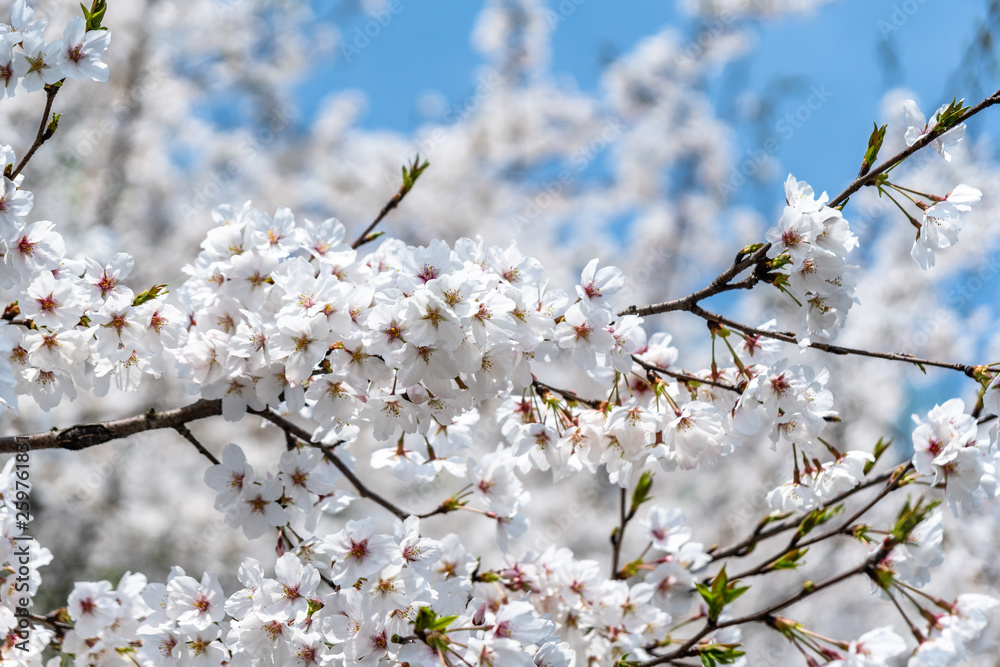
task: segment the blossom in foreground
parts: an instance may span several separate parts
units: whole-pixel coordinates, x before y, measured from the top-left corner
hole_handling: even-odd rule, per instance
[[[89,78],[101,82],[107,81],[109,76],[109,66],[101,61],[110,43],[110,32],[106,30],[86,30],[86,22],[83,17],[76,16],[70,19],[64,31],[63,40],[52,47],[56,54],[56,62],[62,75],[68,78],[80,80]]]
[[[949,106],[948,104],[942,105],[935,113],[932,119],[929,123],[922,112],[913,100],[906,100],[903,107],[905,118],[909,125],[905,133],[905,141],[909,147],[925,136],[935,130],[941,113],[945,111]],[[961,123],[951,128],[931,142],[931,146],[947,161],[951,162],[951,155],[947,149],[957,145],[965,136],[965,124]]]

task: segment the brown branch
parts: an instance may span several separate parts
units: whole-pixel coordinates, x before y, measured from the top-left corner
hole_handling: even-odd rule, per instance
[[[742,393],[740,389],[732,385],[712,380],[702,378],[692,375],[667,369],[645,361],[635,354],[632,359],[645,370],[650,371],[671,377],[685,383],[698,383],[720,388],[738,393]]]
[[[856,355],[911,363],[923,366],[938,367],[961,372],[970,377],[975,378],[976,366],[958,363],[938,361],[920,358],[904,353],[886,353],[839,346],[818,342],[810,342],[808,346],[828,353],[840,355]],[[792,344],[799,345],[799,341],[795,333],[765,330],[751,327],[707,311],[696,305],[691,305],[688,311],[708,321],[723,325],[750,335],[762,336]]]
[[[22,158],[18,164],[8,176],[12,180],[16,178],[24,168],[37,150],[54,134],[55,127],[49,128],[49,118],[55,97],[65,79],[61,79],[58,83],[46,85],[45,89],[47,97],[43,113],[35,139],[32,145]]]
[[[771,244],[764,244],[752,253],[745,256],[741,252],[729,268],[714,279],[710,285],[687,296],[670,301],[640,307],[633,305],[619,312],[619,316],[630,315],[649,315],[680,310],[691,310],[703,299],[723,292],[739,289],[749,289],[755,286],[761,277],[755,274],[737,283],[730,282],[743,271],[763,261],[771,247]],[[937,128],[913,144],[853,181],[846,189],[831,200],[827,205],[832,208],[845,203],[850,196],[862,187],[870,184],[881,174],[887,171],[920,149],[925,147],[958,124],[986,109],[1000,102],[1000,89],[959,116],[950,128]]]
[[[758,543],[766,539],[796,527],[801,523],[803,516],[796,516],[786,520],[769,524],[760,523],[751,535],[736,543],[724,548],[713,548],[709,550],[713,562],[733,556],[741,557],[749,554]],[[884,472],[863,482],[858,486],[843,492],[823,504],[824,508],[838,504],[854,494],[890,479],[895,472],[896,468]]]
[[[765,244],[748,255],[741,253],[737,256],[732,265],[716,277],[708,286],[685,297],[673,300],[641,307],[632,305],[619,312],[617,316],[632,315],[638,315],[643,316],[681,310],[688,310],[702,300],[719,293],[736,289],[749,289],[757,283],[756,275],[737,283],[729,284],[735,277],[747,269],[758,264],[766,257],[771,244]]]
[[[177,432],[194,445],[195,448],[215,465],[219,465],[220,461],[200,443],[187,427],[185,424],[179,424],[173,427]]]
[[[627,497],[626,489],[624,487],[620,489],[620,502],[619,525],[611,534],[611,541],[613,549],[612,556],[611,575],[613,579],[617,579],[621,578],[619,567],[621,552],[621,548],[623,543],[625,530],[631,517],[626,513]]]
[[[733,580],[746,578],[771,571],[771,566],[782,559],[785,555],[794,549],[801,549],[818,543],[835,536],[843,534],[849,534],[854,522],[856,521],[890,493],[899,488],[901,481],[911,466],[910,462],[893,468],[889,473],[889,477],[886,485],[872,498],[838,527],[816,536],[800,541],[798,532],[792,536],[787,545],[777,554],[772,558],[757,566],[739,574],[731,577]],[[828,503],[823,507],[829,507],[834,503]]]
[[[720,629],[757,622],[765,622],[775,613],[823,590],[855,576],[868,572],[880,562],[894,545],[892,539],[887,539],[880,548],[855,567],[818,583],[807,582],[799,591],[757,612],[741,617],[715,623],[707,622],[695,635],[669,654],[640,663],[641,667],[649,667],[672,662],[680,658],[691,656],[700,653],[694,646],[705,636]]]
[[[69,428],[28,435],[0,437],[0,453],[10,453],[23,450],[25,444],[29,450],[60,449],[76,451],[146,431],[162,429],[175,429],[189,422],[221,414],[221,399],[211,400],[203,399],[184,407],[158,412],[151,410],[142,414],[122,419],[76,425]]]
[[[561,389],[537,380],[533,374],[532,379],[532,385],[538,390],[540,394],[549,393],[557,394],[567,400],[572,402],[576,402],[584,404],[592,408],[598,408],[603,401],[583,398],[579,396],[572,390]]]
[[[319,448],[324,454],[325,458],[333,464],[352,484],[360,496],[367,498],[380,505],[401,520],[406,519],[410,514],[402,510],[380,495],[367,487],[361,480],[332,450],[332,446],[327,446],[314,442],[309,432],[282,416],[269,409],[252,412],[276,425],[286,433],[295,437],[311,446]]]
[[[1000,89],[965,112],[948,128],[937,128],[913,144],[882,163],[867,173],[856,178],[848,187],[829,202],[827,206],[834,207],[846,202],[848,198],[862,187],[874,181],[878,175],[887,171],[912,154],[928,145],[955,126],[982,111],[1000,102]]]
[[[354,250],[375,238],[371,234],[376,226],[385,218],[387,214],[399,205],[414,185],[418,177],[430,163],[425,161],[421,166],[419,154],[408,168],[403,166],[403,182],[399,189],[385,205],[376,217],[351,245]]]

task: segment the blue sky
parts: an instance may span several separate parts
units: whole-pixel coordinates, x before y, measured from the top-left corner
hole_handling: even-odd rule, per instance
[[[762,22],[751,28],[755,45],[746,57],[718,72],[708,85],[718,113],[738,131],[737,164],[773,136],[780,144],[774,155],[780,162],[771,182],[744,184],[736,198],[772,217],[783,203],[782,183],[787,172],[835,195],[855,177],[884,93],[897,86],[911,90],[926,115],[955,96],[973,104],[1000,87],[997,71],[989,71],[988,58],[969,50],[979,29],[999,17],[988,17],[984,1],[952,3],[932,0],[839,0],[809,15]],[[475,86],[477,67],[483,63],[470,44],[470,35],[482,3],[465,0],[440,0],[424,3],[413,0],[397,0],[402,8],[359,53],[320,64],[300,90],[303,115],[308,120],[327,93],[356,88],[367,96],[368,108],[359,125],[367,128],[411,131],[423,122],[416,103],[422,94],[435,90],[449,103],[466,99]],[[602,69],[610,57],[630,51],[638,41],[669,25],[694,36],[699,26],[691,17],[680,14],[670,0],[585,0],[573,15],[559,25],[552,38],[552,75],[558,79],[571,78],[582,91],[597,90]],[[352,40],[368,19],[351,0],[312,0],[325,17],[335,21],[345,39]],[[939,394],[943,399],[954,395],[962,378],[948,376],[932,388],[924,387],[914,394],[914,410],[925,410]],[[786,114],[798,112],[820,90],[825,98],[790,134],[779,123]],[[969,126],[969,138],[1000,132],[1000,113],[978,116]],[[770,112],[755,118],[748,116],[746,101],[756,98],[772,103]],[[978,86],[970,71],[985,82]]]
[[[770,214],[777,205],[784,174],[791,172],[822,189],[837,192],[855,175],[883,93],[896,85],[913,90],[926,114],[954,96],[974,102],[992,90],[976,89],[958,68],[987,12],[980,2],[947,3],[930,0],[871,1],[843,0],[823,7],[813,15],[763,22],[752,29],[756,45],[746,57],[720,71],[709,84],[719,113],[738,129],[740,161],[772,135],[781,143],[774,156],[782,162],[773,184],[744,186],[739,198]],[[470,45],[470,34],[482,3],[465,0],[438,0],[432,3],[396,0],[400,8],[359,52],[320,63],[300,89],[300,101],[306,118],[313,114],[324,95],[349,88],[363,91],[369,106],[360,123],[363,127],[410,131],[422,122],[416,100],[433,90],[450,102],[464,99],[474,87],[476,68],[483,62]],[[697,24],[665,0],[586,0],[557,28],[553,36],[552,73],[559,78],[571,77],[581,90],[595,90],[607,58],[629,51],[639,40],[669,25],[693,34]],[[351,43],[370,19],[350,1],[312,0],[322,17],[337,24],[346,42]],[[802,124],[777,125],[787,113],[806,115],[802,108],[816,92],[824,99]],[[746,101],[756,97],[774,104],[769,114],[748,119]],[[1000,122],[976,120],[970,130],[973,134],[1000,127]],[[975,69],[981,73],[982,58],[974,58]]]

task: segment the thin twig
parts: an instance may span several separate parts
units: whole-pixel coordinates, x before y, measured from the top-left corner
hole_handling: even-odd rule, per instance
[[[542,393],[549,392],[557,394],[562,397],[571,402],[576,402],[584,404],[592,408],[598,408],[603,401],[592,399],[588,399],[578,396],[575,391],[558,388],[540,381],[532,375],[532,385]]]
[[[411,514],[402,510],[380,495],[367,487],[360,479],[332,450],[331,446],[325,446],[313,441],[310,433],[284,417],[268,409],[260,411],[253,411],[253,413],[273,423],[285,432],[322,451],[326,459],[336,467],[352,484],[360,495],[377,503],[401,520],[405,519]]]
[[[798,532],[792,536],[787,545],[775,556],[755,567],[731,577],[733,580],[746,578],[771,571],[771,566],[780,560],[792,550],[806,548],[837,535],[848,533],[850,529],[856,521],[890,493],[899,488],[902,479],[912,465],[908,463],[893,469],[885,486],[872,498],[838,527],[816,536],[800,541]]]
[[[766,539],[796,527],[801,523],[803,516],[794,516],[783,521],[768,524],[760,523],[751,535],[730,546],[723,548],[714,548],[709,550],[713,562],[733,556],[741,557],[749,554],[758,543]],[[884,472],[863,482],[858,486],[843,492],[823,504],[824,508],[833,506],[845,500],[852,495],[888,480],[894,474],[895,469]]]
[[[808,347],[839,355],[856,355],[912,363],[917,365],[938,367],[961,372],[970,377],[975,378],[976,366],[966,364],[938,361],[920,358],[904,353],[886,353],[839,346],[818,342],[810,342]],[[710,322],[714,322],[751,335],[761,336],[797,345],[799,341],[794,332],[780,332],[754,328],[707,311],[696,305],[692,305],[688,311]]]
[[[63,80],[54,84],[46,85],[45,90],[47,95],[46,102],[43,113],[35,139],[32,145],[8,177],[12,180],[16,178],[27,164],[36,151],[54,134],[54,129],[50,132],[48,128],[50,120],[49,118],[55,97],[61,86]]]
[[[633,355],[633,360],[645,370],[668,376],[685,383],[699,383],[731,391],[738,393],[742,393],[740,389],[732,385],[680,372],[675,371],[647,362],[636,355]]]
[[[880,174],[888,170],[917,151],[925,147],[954,127],[982,111],[1000,102],[1000,90],[994,93],[966,111],[949,128],[936,128],[913,144],[882,163],[865,174],[855,179],[846,189],[831,200],[827,205],[831,207],[835,207],[845,202],[848,198],[862,187],[871,183]]]
[[[194,445],[197,450],[214,464],[218,466],[221,462],[198,441],[185,424],[179,424],[173,427],[177,432]]]
[[[373,239],[370,235],[377,225],[385,218],[388,213],[398,206],[411,189],[420,175],[430,163],[425,161],[421,166],[419,154],[408,168],[403,166],[403,182],[398,190],[382,209],[376,217],[351,245],[354,250]]]
[[[640,307],[633,305],[619,312],[619,316],[630,315],[649,315],[680,310],[690,310],[702,300],[716,294],[737,289],[751,289],[759,280],[759,276],[753,275],[737,283],[730,282],[743,271],[763,261],[771,247],[769,243],[763,245],[746,257],[741,253],[730,267],[716,277],[710,285],[687,296],[670,301]],[[917,151],[931,143],[959,123],[1000,102],[1000,89],[959,116],[950,128],[937,128],[913,144],[853,181],[846,189],[831,200],[827,205],[832,208],[841,205],[856,191],[874,181],[877,177]]]
[[[757,612],[748,615],[714,623],[708,622],[693,636],[672,652],[654,659],[640,663],[641,667],[648,667],[669,663],[681,658],[699,654],[695,646],[700,640],[709,634],[723,628],[764,621],[777,612],[823,590],[855,576],[869,571],[879,563],[893,546],[890,538],[876,551],[855,567],[818,583],[808,583],[797,592]]]
[[[745,270],[756,265],[764,259],[771,244],[765,244],[748,255],[739,254],[731,266],[720,274],[707,286],[687,296],[674,300],[641,307],[633,305],[619,312],[617,316],[632,315],[644,316],[680,310],[688,310],[702,300],[716,294],[735,289],[748,289],[757,283],[756,278],[749,278],[734,284],[729,282]]]

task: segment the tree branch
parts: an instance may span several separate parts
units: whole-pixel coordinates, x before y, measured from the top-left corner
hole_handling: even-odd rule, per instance
[[[806,582],[799,591],[757,612],[748,615],[714,623],[708,623],[691,638],[671,653],[639,664],[643,667],[650,667],[675,661],[680,658],[698,654],[698,650],[692,650],[701,639],[712,632],[721,629],[756,622],[763,622],[777,612],[823,590],[855,576],[867,572],[881,561],[892,547],[892,540],[888,539],[880,547],[857,566],[816,584],[811,582]]]
[[[849,528],[862,516],[890,493],[899,488],[901,480],[912,465],[908,463],[896,467],[891,471],[886,485],[874,496],[837,528],[805,540],[800,541],[798,533],[792,537],[784,548],[772,558],[755,567],[731,577],[734,581],[770,571],[771,566],[792,550],[804,548],[818,543],[835,536],[847,533]],[[836,503],[830,503],[823,506],[828,507]]]
[[[769,524],[760,523],[751,535],[728,547],[708,549],[713,561],[715,561],[734,556],[741,557],[749,554],[758,543],[766,539],[796,527],[801,523],[803,516],[794,516],[783,521]],[[896,468],[884,472],[863,482],[858,486],[843,492],[826,502],[822,507],[826,508],[838,504],[854,494],[883,482],[891,478]]]
[[[76,425],[65,429],[27,435],[0,437],[0,453],[13,453],[26,445],[30,450],[61,449],[76,451],[146,431],[161,429],[175,429],[189,422],[213,416],[221,415],[221,399],[211,400],[203,399],[184,407],[160,412],[152,410],[142,414],[122,419]]]
[[[571,402],[578,402],[592,408],[596,408],[603,402],[599,400],[583,398],[577,395],[575,391],[562,389],[549,385],[538,380],[532,375],[532,384],[541,395],[547,392],[556,394]]]
[[[810,342],[809,347],[821,350],[832,354],[845,355],[856,355],[912,363],[917,365],[938,367],[961,372],[969,377],[975,378],[976,366],[958,363],[938,361],[920,358],[904,353],[888,353],[851,348],[816,342]],[[751,327],[707,311],[696,305],[692,305],[688,311],[708,321],[723,325],[750,335],[762,336],[792,344],[799,345],[799,341],[794,332],[782,332],[765,330]]]
[[[770,245],[766,243],[748,255],[739,254],[731,266],[720,274],[707,286],[685,297],[665,302],[641,307],[632,305],[617,313],[618,316],[631,315],[644,316],[680,310],[688,310],[702,300],[719,293],[736,289],[748,289],[757,283],[757,278],[753,277],[730,285],[730,281],[745,270],[756,265],[765,258]]]
[[[326,459],[332,463],[351,483],[355,488],[360,496],[367,498],[380,505],[401,520],[406,519],[410,514],[402,510],[380,495],[367,487],[361,480],[332,450],[332,446],[327,446],[314,442],[310,433],[287,419],[269,409],[261,411],[253,411],[253,413],[273,423],[285,432],[322,451]]]
[[[197,450],[214,464],[218,466],[221,462],[198,441],[185,424],[177,424],[174,428],[177,432],[194,445]]]
[[[645,361],[636,355],[632,355],[633,361],[646,370],[670,377],[685,383],[691,382],[703,384],[731,391],[738,393],[742,393],[739,388],[725,383],[697,377],[697,376],[671,370]]]
[[[827,206],[834,207],[846,202],[848,198],[862,187],[871,183],[880,174],[885,172],[917,151],[925,147],[954,127],[982,111],[1000,102],[1000,89],[962,114],[951,127],[942,129],[937,128],[913,144],[882,163],[865,174],[855,179],[848,187],[829,202]]]
[[[22,158],[18,164],[8,176],[12,180],[17,177],[27,164],[35,153],[54,133],[55,129],[55,125],[49,130],[49,118],[55,97],[60,89],[62,82],[66,80],[64,78],[55,84],[49,84],[45,86],[46,96],[46,102],[43,113],[35,139],[32,145]]]
[[[381,210],[377,216],[350,246],[355,249],[375,238],[371,234],[375,228],[386,216],[392,210],[397,207],[412,188],[420,175],[430,164],[426,160],[421,166],[419,154],[408,168],[404,166],[402,170],[403,182],[399,189]]]

